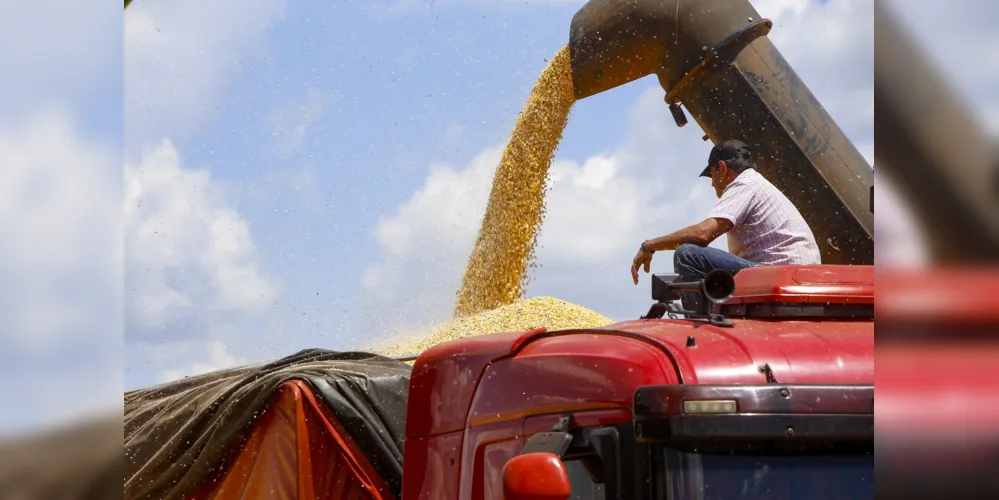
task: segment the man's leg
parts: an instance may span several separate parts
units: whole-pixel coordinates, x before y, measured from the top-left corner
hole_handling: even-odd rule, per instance
[[[700,281],[705,278],[710,271],[717,269],[722,269],[730,272],[733,276],[743,269],[756,266],[756,264],[721,250],[710,247],[702,247],[691,244],[685,244],[678,247],[674,253],[674,272],[679,275],[678,282]],[[681,294],[681,299],[684,309],[697,311],[700,306],[701,298],[699,294],[685,292]]]

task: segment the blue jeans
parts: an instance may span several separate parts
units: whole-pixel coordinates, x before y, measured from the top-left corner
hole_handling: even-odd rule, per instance
[[[743,269],[758,266],[759,264],[743,259],[732,254],[712,247],[703,247],[692,244],[682,244],[674,251],[674,272],[678,274],[678,282],[701,281],[711,271],[717,269],[723,269],[734,275]],[[699,293],[681,292],[681,301],[684,309],[698,311],[701,304],[701,297]]]

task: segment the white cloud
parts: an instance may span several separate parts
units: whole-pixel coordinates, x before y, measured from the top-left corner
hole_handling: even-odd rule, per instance
[[[286,0],[178,0],[169,2],[136,0],[125,13],[125,96],[126,150],[131,151],[163,136],[179,137],[188,133],[204,120],[212,119],[223,98],[221,94],[227,83],[252,61],[257,62],[267,56],[265,35],[270,27],[282,17]]]
[[[100,319],[116,304],[121,252],[117,235],[120,228],[119,195],[120,184],[115,155],[109,147],[86,141],[67,115],[59,108],[43,111],[20,127],[0,130],[0,279],[0,326],[0,330],[9,333],[0,338],[24,348],[47,349],[97,324],[108,326],[108,321]]]
[[[114,145],[89,140],[63,107],[36,112],[30,120],[14,123],[0,123],[0,333],[0,397],[12,403],[0,411],[0,433],[34,428],[76,418],[95,409],[107,408],[120,402],[122,262],[121,231],[121,193],[120,161]]]
[[[662,100],[662,90],[652,86],[632,105],[625,141],[611,153],[590,157],[581,164],[561,160],[552,167],[556,180],[547,198],[547,214],[539,241],[538,258],[539,268],[528,291],[528,295],[553,295],[598,311],[614,319],[638,317],[648,298],[648,276],[643,274],[638,288],[632,283],[629,269],[638,245],[643,240],[664,235],[703,219],[717,198],[707,179],[696,177],[712,145],[701,140],[702,132],[694,123],[678,130]],[[653,259],[652,272],[672,272],[672,252],[660,252]],[[724,236],[711,245],[717,248],[728,248]]]
[[[798,16],[810,6],[810,0],[751,0],[751,4],[762,17],[771,19],[776,22],[782,22],[788,17]]]
[[[491,147],[476,156],[466,168],[458,170],[449,165],[434,165],[424,185],[391,216],[381,218],[375,232],[382,254],[381,261],[367,268],[362,277],[365,307],[370,313],[368,321],[384,329],[403,328],[414,324],[446,319],[452,308],[456,292],[460,284],[466,260],[471,252],[489,194],[493,173],[502,153],[502,147]],[[393,314],[382,317],[376,311],[392,306]],[[397,300],[402,295],[406,300]]]
[[[260,314],[272,305],[279,291],[277,285],[264,272],[248,223],[226,200],[223,186],[212,179],[207,171],[184,169],[178,152],[170,140],[164,139],[157,149],[146,151],[139,165],[125,164],[125,234],[127,262],[126,275],[126,324],[129,337],[144,330],[165,328],[177,322],[219,314]]]
[[[204,344],[197,343],[197,351],[207,350],[207,361],[196,361],[180,368],[161,371],[157,377],[157,383],[165,383],[186,377],[239,366],[248,364],[247,360],[232,355],[226,345],[219,341],[211,341]]]
[[[267,121],[271,124],[276,142],[275,147],[278,152],[287,154],[297,151],[301,148],[309,131],[310,127],[323,117],[326,99],[322,93],[312,87],[307,93],[307,97],[300,102],[292,103],[283,103],[276,107],[268,116]]]
[[[213,178],[208,168],[185,166],[174,140],[180,142],[216,116],[219,108],[227,105],[225,92],[233,80],[244,78],[247,67],[274,64],[267,32],[283,19],[286,0],[151,1],[136,0],[125,13],[125,249],[125,324],[131,367],[143,367],[133,376],[145,383],[154,372],[163,375],[185,374],[237,358],[219,350],[219,343],[249,337],[258,343],[269,331],[265,325],[281,292],[279,282],[267,274],[248,221],[231,202],[225,184]],[[315,122],[323,116],[325,97],[312,90],[304,100],[272,111],[264,123],[273,127],[276,151],[290,154],[303,147]],[[315,194],[315,178],[310,166],[304,165],[270,175],[296,191]],[[236,349],[241,355],[260,346],[245,341]],[[208,362],[178,366],[207,356]]]
[[[542,264],[558,260],[563,265],[597,265],[613,261],[626,262],[619,258],[635,249],[638,241],[666,234],[670,227],[678,229],[684,225],[698,221],[692,208],[705,208],[715,196],[706,180],[697,181],[690,171],[690,164],[675,157],[665,165],[647,165],[629,164],[630,156],[627,149],[612,155],[591,156],[581,165],[568,161],[560,161],[553,164],[551,189],[546,199],[547,213],[539,243],[539,260]],[[689,194],[671,199],[664,199],[662,189],[654,183],[644,182],[647,175],[671,178],[663,187],[675,189],[686,182]],[[635,107],[643,107],[659,99],[653,90]],[[646,170],[643,174],[624,174],[630,165],[630,171]]]
[[[716,199],[709,182],[696,176],[712,145],[701,140],[702,132],[694,121],[678,130],[662,100],[662,90],[653,84],[631,107],[626,135],[615,149],[577,162],[559,157],[552,169],[553,183],[547,198],[547,214],[539,240],[538,269],[528,290],[528,295],[553,295],[591,308],[618,320],[640,316],[649,303],[647,276],[635,288],[628,271],[639,241],[662,235],[703,219]],[[464,170],[433,169],[425,186],[390,218],[383,219],[377,231],[383,260],[364,274],[365,294],[376,303],[404,309],[410,324],[447,319],[485,207],[491,177],[501,150],[490,148]],[[758,2],[761,14],[775,19],[774,42],[865,155],[873,149],[873,81],[871,59],[873,36],[870,7],[853,2],[833,2],[825,6],[803,1]],[[653,272],[671,272],[672,252],[662,252],[653,261]],[[576,120],[587,113],[587,100],[576,104]],[[726,249],[724,237],[712,245]],[[829,25],[817,32],[808,25]]]
[[[661,235],[696,221],[705,214],[715,196],[705,178],[698,180],[690,165],[700,165],[711,146],[700,141],[700,131],[690,127],[678,130],[661,102],[661,91],[651,88],[633,106],[629,138],[622,147],[609,154],[594,156],[581,163],[558,159],[552,167],[552,184],[547,199],[547,215],[539,238],[538,261],[542,267],[537,276],[549,276],[548,266],[574,278],[558,290],[563,294],[574,287],[590,291],[589,282],[599,274],[607,276],[607,268],[621,268],[618,279],[578,302],[592,307],[606,294],[636,292],[625,271],[640,240]],[[474,159],[468,167],[458,170],[446,165],[433,168],[424,186],[390,217],[382,218],[375,233],[382,251],[382,260],[365,271],[362,281],[371,316],[367,321],[393,333],[448,319],[478,230],[502,147],[490,147]],[[667,253],[656,258],[659,269],[671,270],[671,257]],[[374,312],[389,306],[394,309],[389,319],[374,316]],[[558,281],[559,277],[545,277],[545,281]],[[527,293],[537,295],[533,284]],[[725,246],[723,238],[714,245]]]

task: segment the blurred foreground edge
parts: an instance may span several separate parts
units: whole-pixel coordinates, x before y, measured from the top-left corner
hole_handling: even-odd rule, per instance
[[[999,269],[959,268],[905,271],[885,270],[876,272],[877,292],[875,303],[876,327],[876,387],[880,391],[876,413],[876,491],[878,498],[999,498],[999,412],[999,294],[995,290],[999,277]]]
[[[877,498],[999,498],[999,312],[999,205],[996,145],[929,61],[923,50],[903,32],[889,6],[875,0],[875,155],[881,171],[896,185],[930,246],[931,268],[907,270],[892,269],[891,262],[877,261],[876,330],[877,385],[881,391],[876,414]],[[931,25],[921,33],[923,43],[933,43],[935,34]],[[896,2],[900,8],[911,8],[909,2]]]
[[[999,149],[985,127],[976,120],[943,77],[930,63],[923,49],[903,31],[891,11],[880,0],[875,2],[875,74],[874,93],[875,119],[875,158],[880,171],[896,186],[915,217],[929,245],[933,263],[939,265],[959,264],[996,265],[999,255]]]
[[[122,417],[118,414],[110,414],[30,436],[0,439],[0,499],[46,500],[107,499],[121,498],[120,484],[124,453],[121,446],[122,430]]]
[[[881,393],[878,413],[878,498],[999,498],[999,310],[999,268],[993,267],[999,255],[999,216],[995,145],[943,82],[943,78],[924,60],[918,47],[903,34],[882,1],[875,0],[875,136],[878,167],[901,189],[931,247],[933,262],[947,266],[930,270],[898,271],[879,268],[876,304],[878,342],[876,347]],[[121,417],[117,415],[32,437],[0,442],[0,498],[54,499],[119,498],[117,480],[122,476]]]

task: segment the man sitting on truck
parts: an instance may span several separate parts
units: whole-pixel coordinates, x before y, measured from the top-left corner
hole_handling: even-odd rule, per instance
[[[707,167],[701,172],[700,177],[710,177],[719,200],[704,221],[659,238],[644,241],[633,261],[631,271],[634,283],[638,285],[639,269],[644,266],[645,273],[649,273],[652,256],[657,251],[674,250],[674,270],[680,282],[700,281],[712,270],[723,269],[735,274],[742,269],[763,265],[802,264],[821,264],[821,258],[813,233],[799,212],[787,197],[755,170],[752,150],[743,141],[729,140],[717,145],[710,151]],[[709,247],[714,240],[727,233],[729,252]],[[683,299],[685,310],[696,306],[696,300]]]

